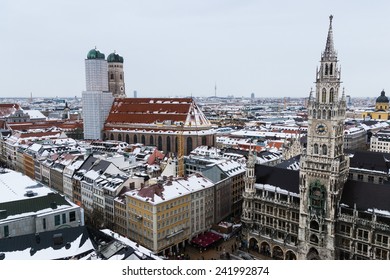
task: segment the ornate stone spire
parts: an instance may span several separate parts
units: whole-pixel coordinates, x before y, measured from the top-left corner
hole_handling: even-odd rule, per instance
[[[330,59],[338,57],[334,49],[333,34],[332,23],[333,15],[330,15],[329,18],[330,20],[328,34],[326,43],[325,50],[322,56],[324,60],[325,59]]]

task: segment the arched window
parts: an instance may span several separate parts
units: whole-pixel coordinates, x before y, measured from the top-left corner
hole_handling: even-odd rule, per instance
[[[154,138],[152,134],[150,137],[150,141],[149,142],[152,147],[154,144]]]
[[[103,140],[106,140],[107,138],[106,134],[104,132],[103,134]],[[363,117],[364,117],[364,116],[363,115]]]
[[[330,110],[328,110],[328,119],[332,119],[331,118],[332,111]]]
[[[167,142],[167,152],[171,152],[171,138],[169,135],[166,140]]]
[[[313,230],[319,231],[319,226],[318,222],[317,222],[313,220],[313,221],[310,222],[310,229]]]
[[[314,119],[317,118],[316,111],[314,108],[313,113],[313,117]]]
[[[322,118],[325,119],[326,119],[327,115],[325,108],[322,113]]]
[[[160,150],[161,152],[162,148],[162,137],[160,136],[158,136],[158,150]]]
[[[318,144],[314,144],[314,149],[313,153],[316,154],[318,154]]]
[[[193,150],[192,143],[192,139],[193,138],[189,137],[187,139],[187,153],[186,153],[187,155],[191,153],[190,152]]]
[[[324,87],[322,90],[322,103],[326,103],[326,90]]]
[[[328,75],[328,64],[325,64],[325,75]]]
[[[330,66],[330,71],[329,69],[330,75],[333,75],[333,63],[331,63]]]
[[[120,74],[120,80],[122,80],[122,74]]]
[[[110,140],[114,140],[114,136],[111,132],[110,139]]]
[[[332,103],[334,102],[334,89],[332,88],[330,89],[329,102]]]
[[[122,141],[122,137],[121,134],[118,134],[118,141]]]
[[[129,136],[130,135],[126,134],[126,141],[125,139],[126,143],[130,144],[128,143],[130,143]]]
[[[138,139],[137,135],[134,135],[133,138],[133,143],[135,143],[133,144],[138,143]]]
[[[318,110],[318,113],[317,118],[320,119],[321,119],[321,110]]]
[[[326,192],[325,188],[318,179],[310,184],[309,192],[310,204],[313,210],[317,212],[317,214],[322,214],[325,209],[326,193]]]
[[[322,155],[327,155],[327,147],[328,146],[324,145],[322,147]]]
[[[146,143],[145,137],[143,134],[141,137],[141,143],[145,145]]]
[[[310,236],[310,243],[314,244],[318,244],[319,241],[317,236],[313,234]]]
[[[110,77],[111,80],[115,79],[114,78],[114,74],[111,74]]]

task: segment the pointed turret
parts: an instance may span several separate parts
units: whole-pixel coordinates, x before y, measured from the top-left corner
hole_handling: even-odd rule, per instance
[[[332,23],[333,15],[330,15],[329,18],[330,20],[328,34],[326,43],[325,50],[322,56],[323,59],[327,59],[327,60],[331,59],[335,59],[337,58],[337,54],[334,49],[333,34]]]

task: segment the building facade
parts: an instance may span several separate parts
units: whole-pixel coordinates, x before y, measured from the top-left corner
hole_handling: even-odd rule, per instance
[[[377,152],[386,153],[390,153],[390,130],[388,129],[383,129],[373,134],[370,139],[370,151]]]
[[[365,119],[382,120],[387,121],[389,118],[389,100],[387,96],[386,97],[385,92],[383,89],[380,96],[376,99],[375,108],[375,109],[370,111],[366,111],[362,113],[362,118]]]
[[[371,168],[364,167],[370,155],[356,154],[344,154],[344,124],[346,105],[344,93],[339,98],[340,84],[340,75],[337,57],[333,44],[332,15],[331,17],[325,50],[322,54],[320,67],[317,72],[315,97],[311,93],[308,102],[308,126],[307,145],[300,158],[300,171],[281,169],[269,166],[255,165],[253,158],[248,161],[244,197],[243,213],[242,217],[244,246],[276,259],[389,259],[390,217],[390,207],[388,203],[390,196],[390,189],[382,182],[386,173],[381,173],[382,179],[367,181],[351,178],[358,170],[365,169],[365,173],[378,173],[371,163]],[[356,170],[351,173],[349,171],[351,164]]]

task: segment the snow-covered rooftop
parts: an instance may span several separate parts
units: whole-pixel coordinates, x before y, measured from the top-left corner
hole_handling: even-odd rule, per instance
[[[47,194],[52,192],[49,188],[33,180],[27,176],[17,172],[8,169],[4,169],[4,171],[0,173],[0,203],[8,202],[12,201],[26,199],[31,198],[25,195],[29,191],[34,192],[34,197],[41,196],[46,196]]]

